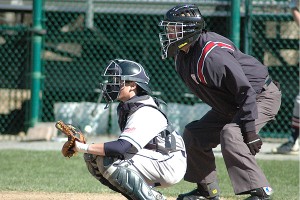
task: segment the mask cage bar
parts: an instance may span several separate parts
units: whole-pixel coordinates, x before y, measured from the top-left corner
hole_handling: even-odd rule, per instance
[[[159,33],[159,38],[161,46],[162,56],[163,59],[167,58],[167,54],[169,46],[173,43],[182,39],[185,32],[183,28],[187,26],[180,22],[161,21],[159,25],[161,27],[163,27],[164,32]]]
[[[125,84],[125,80],[121,80],[122,69],[121,68],[115,61],[111,61],[104,71],[103,76],[107,78],[105,85],[105,88],[103,92],[104,94],[104,98],[107,102],[108,104],[114,101],[119,95],[120,90],[121,86]]]

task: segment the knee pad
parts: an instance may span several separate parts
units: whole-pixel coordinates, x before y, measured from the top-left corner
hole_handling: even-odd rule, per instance
[[[135,200],[155,200],[156,198],[152,190],[137,171],[133,170],[128,167],[132,164],[127,161],[122,161],[122,162],[116,165],[111,165],[107,169],[103,174],[104,177],[113,185],[132,199]]]
[[[103,156],[97,156],[97,157],[95,161],[97,164],[98,170],[99,170],[101,174],[107,173],[106,171],[109,169],[113,169],[115,168],[114,165],[118,165],[116,164],[122,161],[116,158]]]
[[[131,198],[126,194],[121,191],[113,185],[103,176],[98,167],[98,165],[100,164],[96,163],[103,160],[103,157],[85,153],[84,155],[84,159],[86,163],[88,170],[100,183],[106,186],[112,190],[116,192],[120,193],[128,199],[131,200]]]
[[[98,156],[91,154],[89,154],[85,153],[84,155],[84,159],[89,172],[90,172],[90,174],[96,178],[96,179],[100,181],[103,176],[102,175],[98,169],[98,167],[96,161],[96,157]]]

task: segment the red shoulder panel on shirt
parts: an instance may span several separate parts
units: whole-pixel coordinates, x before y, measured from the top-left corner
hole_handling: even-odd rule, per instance
[[[197,74],[199,79],[202,83],[207,84],[207,82],[203,72],[203,68],[205,60],[207,56],[212,50],[213,49],[218,46],[218,47],[230,49],[230,50],[234,51],[234,49],[231,45],[221,42],[214,42],[210,41],[206,43],[206,44],[202,50],[200,57],[197,64]]]

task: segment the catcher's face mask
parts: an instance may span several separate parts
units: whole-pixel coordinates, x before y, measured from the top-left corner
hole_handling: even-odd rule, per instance
[[[125,84],[125,80],[122,80],[121,78],[122,70],[118,64],[116,62],[112,61],[111,61],[106,68],[103,74],[103,76],[107,78],[106,86],[103,92],[104,92],[104,97],[108,104],[114,101],[118,98],[121,86]]]

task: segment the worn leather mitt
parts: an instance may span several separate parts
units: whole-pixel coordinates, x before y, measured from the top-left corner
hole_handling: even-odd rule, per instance
[[[68,137],[68,141],[64,143],[64,144],[61,151],[64,157],[71,157],[76,153],[73,149],[75,146],[75,141],[77,141],[85,144],[86,143],[86,139],[82,132],[80,130],[73,126],[69,124],[65,124],[62,120],[58,121],[57,122],[55,125],[56,128],[63,133]]]

